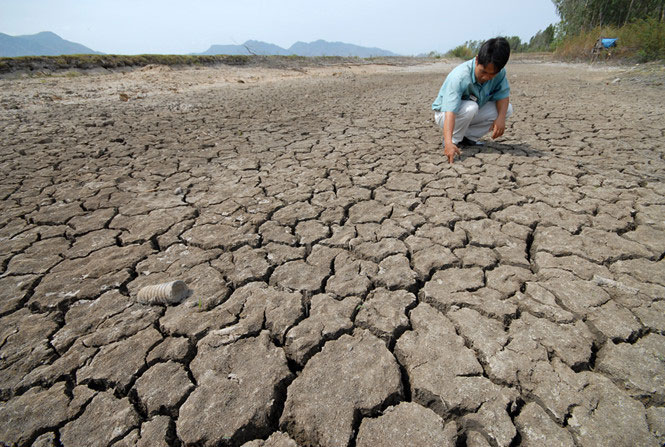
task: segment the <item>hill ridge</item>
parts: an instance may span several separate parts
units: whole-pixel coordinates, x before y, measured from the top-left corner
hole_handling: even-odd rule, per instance
[[[53,56],[77,54],[102,54],[91,49],[81,44],[63,39],[56,34],[50,31],[44,31],[30,35],[11,36],[0,32],[0,57],[41,56]]]
[[[285,55],[308,56],[329,56],[358,57],[399,56],[387,50],[375,47],[366,47],[338,41],[334,42],[327,41],[319,39],[311,42],[297,41],[287,49],[274,44],[255,40],[249,40],[239,45],[212,45],[209,49],[202,53],[196,53],[202,55],[216,55],[220,54],[235,55]]]
[[[193,55],[251,55],[268,56],[272,55],[287,56],[291,55],[312,57],[325,56],[352,57],[382,57],[399,55],[386,50],[375,47],[368,47],[337,41],[331,42],[321,39],[310,42],[297,41],[287,49],[274,44],[257,40],[248,40],[242,44],[226,45],[212,45],[203,53],[189,53]],[[51,31],[44,31],[31,35],[11,36],[0,32],[0,57],[43,56],[54,56],[78,54],[105,54],[93,50],[81,44],[66,40]]]

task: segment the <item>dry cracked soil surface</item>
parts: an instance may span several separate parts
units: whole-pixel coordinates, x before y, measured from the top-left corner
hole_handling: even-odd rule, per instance
[[[515,113],[504,137],[481,148],[466,148],[454,165],[447,164],[429,107],[453,62],[413,66],[342,66],[294,70],[226,68],[172,69],[153,67],[122,73],[28,77],[0,80],[0,197],[0,445],[13,446],[551,446],[659,446],[665,442],[665,99],[662,86],[615,80],[619,69],[548,63],[511,63],[508,67]],[[182,279],[192,292],[183,302],[171,305],[138,303],[136,296],[141,287]]]

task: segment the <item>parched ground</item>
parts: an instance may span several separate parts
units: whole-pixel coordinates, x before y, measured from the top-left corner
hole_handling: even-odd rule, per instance
[[[214,68],[173,70],[154,66],[128,73],[50,76],[0,80],[0,268],[0,445],[37,446],[554,446],[659,446],[665,441],[665,100],[662,86],[643,83],[617,69],[547,63],[513,63],[508,66],[515,113],[505,137],[480,149],[464,149],[461,160],[450,166],[443,156],[440,131],[434,127],[430,106],[452,62],[405,67],[343,66],[295,70]],[[180,279],[193,291],[181,304],[143,304],[137,300],[138,289]]]

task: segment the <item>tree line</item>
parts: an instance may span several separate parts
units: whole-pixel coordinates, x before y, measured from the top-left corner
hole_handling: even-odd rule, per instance
[[[580,58],[588,56],[588,52],[595,44],[600,36],[618,38],[621,46],[615,52],[618,57],[633,58],[642,61],[665,59],[665,0],[552,0],[560,19],[558,24],[553,24],[538,32],[527,42],[522,42],[519,36],[503,36],[508,40],[512,53],[556,51],[563,58]],[[449,51],[446,55],[467,59],[476,56],[483,40],[470,40]],[[438,53],[432,52],[429,56],[440,57]]]
[[[538,31],[528,42],[522,42],[520,36],[504,36],[509,44],[512,52],[535,52],[550,51],[555,38],[555,25],[550,25],[543,30]],[[462,45],[471,50],[472,54],[477,54],[484,41],[482,40],[469,40]]]
[[[563,36],[575,35],[598,27],[609,26],[621,27],[627,25],[632,21],[649,19],[663,23],[665,19],[665,0],[552,0],[561,19],[560,32]]]

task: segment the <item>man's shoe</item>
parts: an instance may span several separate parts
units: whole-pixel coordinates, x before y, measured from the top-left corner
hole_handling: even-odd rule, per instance
[[[463,138],[459,144],[463,146],[473,147],[474,146],[484,146],[484,143],[479,141],[474,141],[465,137],[463,137]]]

